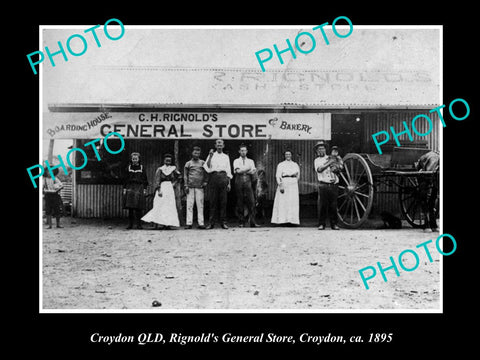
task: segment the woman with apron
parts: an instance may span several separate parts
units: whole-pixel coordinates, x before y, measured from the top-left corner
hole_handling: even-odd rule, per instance
[[[172,165],[172,155],[168,154],[164,154],[164,165],[157,169],[155,176],[155,193],[153,203],[153,208],[141,219],[146,222],[153,222],[162,226],[161,229],[169,229],[170,226],[180,227],[177,210],[173,183],[180,173],[176,170],[176,166]]]

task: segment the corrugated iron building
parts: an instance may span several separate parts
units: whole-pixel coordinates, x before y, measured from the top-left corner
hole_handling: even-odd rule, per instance
[[[265,169],[269,186],[269,199],[273,200],[275,185],[274,177],[276,166],[283,158],[283,151],[290,148],[294,159],[300,166],[301,217],[315,217],[316,176],[313,168],[314,154],[313,145],[320,138],[340,147],[341,156],[351,152],[376,154],[371,134],[394,127],[399,132],[403,130],[403,121],[408,122],[418,114],[428,114],[434,123],[434,130],[424,138],[413,133],[413,145],[438,150],[441,130],[437,115],[428,112],[439,104],[439,66],[424,68],[419,59],[412,61],[407,54],[395,64],[375,63],[375,57],[368,66],[324,69],[302,68],[302,59],[290,62],[284,69],[262,70],[250,68],[209,68],[133,66],[93,66],[87,74],[80,74],[71,82],[70,91],[59,103],[50,103],[44,116],[43,139],[74,138],[76,148],[93,138],[100,138],[110,131],[118,130],[127,138],[123,154],[108,158],[97,163],[92,152],[88,167],[75,172],[73,208],[75,217],[122,217],[127,215],[121,207],[121,182],[118,178],[118,169],[125,166],[130,152],[139,151],[149,179],[153,181],[155,171],[162,163],[162,154],[173,153],[180,169],[188,159],[193,145],[202,147],[204,159],[216,138],[186,119],[191,116],[208,119],[207,123],[233,124],[252,126],[263,123],[269,136],[259,133],[239,135],[224,133],[226,148],[232,162],[237,156],[238,145],[245,143],[258,168]],[[411,35],[408,31],[396,29],[380,33],[374,49],[390,46],[392,36],[402,40],[406,50],[410,41],[418,42],[422,34]],[[376,212],[386,209],[398,214],[398,196],[394,193],[376,194],[374,206]],[[427,55],[438,56],[438,30],[424,31],[424,41],[429,44]],[[279,129],[281,122],[311,126],[313,134],[292,131],[289,135]],[[388,163],[393,141],[389,141],[379,161]],[[350,56],[347,47],[332,51],[334,57],[341,49],[343,58]],[[426,132],[426,122],[417,121],[418,132]],[[359,30],[359,37],[372,38],[368,30]],[[166,135],[167,127],[177,123],[176,132]],[[404,144],[412,144],[405,134],[399,140]],[[60,128],[62,124],[70,124],[70,130]],[[185,121],[172,121],[183,117]],[[156,128],[161,123],[165,129]],[[391,190],[380,187],[380,191]],[[128,128],[129,124],[138,128]]]

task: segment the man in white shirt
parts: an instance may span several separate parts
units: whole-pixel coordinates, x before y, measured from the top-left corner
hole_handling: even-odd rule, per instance
[[[223,153],[224,143],[222,139],[217,139],[215,143],[216,152],[212,148],[204,164],[204,168],[209,175],[210,175],[208,184],[209,188],[209,224],[206,229],[212,229],[214,226],[216,213],[219,212],[219,220],[223,229],[228,229],[226,221],[227,192],[231,189],[230,180],[232,176],[229,156]]]
[[[319,183],[318,188],[318,200],[317,204],[318,210],[319,225],[318,229],[321,230],[325,229],[327,214],[328,213],[331,228],[335,230],[340,229],[337,225],[338,220],[337,209],[338,187],[338,176],[332,170],[331,165],[336,161],[332,158],[331,160],[326,154],[326,146],[324,142],[320,141],[315,146],[317,157],[314,161],[314,168],[316,172]]]
[[[252,178],[256,171],[255,165],[253,160],[246,157],[248,151],[246,145],[242,144],[239,149],[240,157],[234,160],[233,165],[235,176],[235,188],[237,204],[236,205],[236,213],[240,223],[240,227],[250,224],[251,227],[255,227],[259,226],[255,222],[255,214],[254,212],[255,204],[252,183]],[[246,210],[248,214],[244,214]]]

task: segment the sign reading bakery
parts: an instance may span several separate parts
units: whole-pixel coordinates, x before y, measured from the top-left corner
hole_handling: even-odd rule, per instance
[[[194,139],[214,139],[218,138],[229,139],[319,139],[330,140],[331,132],[331,113],[247,113],[173,112],[104,112],[100,113],[86,112],[48,112],[43,115],[43,139],[60,139],[93,138],[103,137],[110,132],[117,132],[125,138]]]

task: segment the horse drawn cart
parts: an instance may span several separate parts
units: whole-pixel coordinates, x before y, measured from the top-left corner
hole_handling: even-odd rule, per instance
[[[438,199],[438,171],[418,171],[416,165],[419,158],[431,150],[422,148],[394,147],[391,155],[365,154],[349,153],[344,156],[344,169],[339,175],[339,184],[338,207],[339,222],[346,228],[357,228],[364,224],[372,210],[375,194],[379,194],[380,184],[385,184],[387,188],[393,188],[397,190],[399,203],[402,215],[411,226],[417,228],[428,226],[427,219],[426,197],[434,196]],[[435,217],[438,215],[438,201],[436,201]]]

